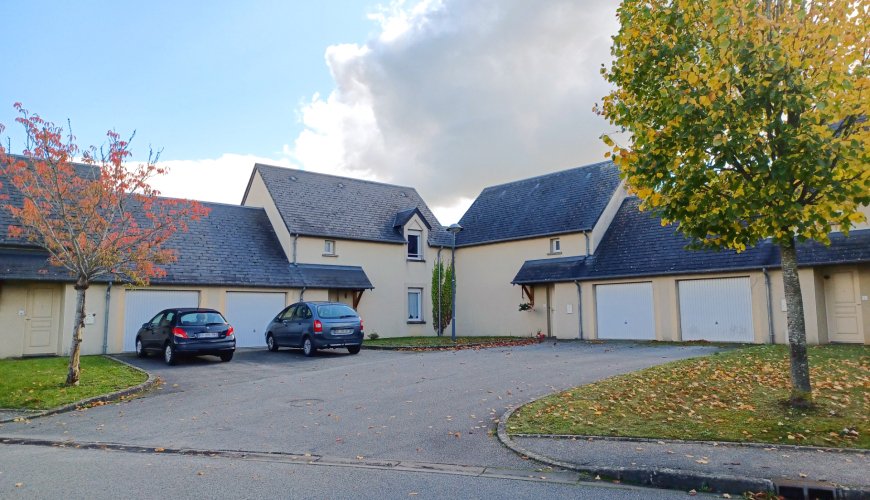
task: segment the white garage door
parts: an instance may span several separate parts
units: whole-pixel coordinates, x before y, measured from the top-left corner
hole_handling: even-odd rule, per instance
[[[226,301],[227,306],[226,315],[228,321],[234,328],[237,347],[246,347],[265,346],[264,329],[268,324],[285,306],[285,293],[251,292],[227,292]]]
[[[754,338],[752,320],[750,280],[747,276],[738,278],[729,278],[694,280],[683,280],[678,283],[682,340],[703,340],[729,342],[752,342]]]
[[[650,282],[621,284],[599,285],[595,286],[596,307],[598,330],[598,339],[630,339],[655,340],[652,292],[652,286]]]
[[[150,290],[132,290],[125,293],[125,324],[124,351],[135,351],[135,337],[142,324],[148,321],[163,309],[178,307],[199,307],[199,291]]]

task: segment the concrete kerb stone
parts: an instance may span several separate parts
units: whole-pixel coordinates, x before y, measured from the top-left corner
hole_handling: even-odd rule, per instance
[[[517,410],[540,399],[536,398],[518,406],[508,408],[499,420],[497,428],[497,437],[504,446],[520,455],[548,465],[582,473],[586,475],[618,480],[639,485],[670,489],[705,491],[720,493],[741,494],[748,492],[776,492],[776,483],[770,479],[720,474],[712,474],[668,468],[646,467],[622,467],[588,466],[562,461],[525,449],[513,440],[507,431],[507,422]],[[552,439],[593,439],[605,441],[653,442],[692,444],[712,444],[712,442],[681,440],[667,440],[647,438],[621,438],[609,436],[577,436],[534,434],[521,434],[517,437]],[[820,451],[870,453],[868,450],[846,450],[835,448],[755,443],[729,443],[728,446],[735,445],[751,448],[775,448]],[[838,498],[848,499],[857,498],[867,498],[870,494],[870,490],[841,487],[836,492]]]
[[[669,444],[685,444],[706,445],[750,448],[770,450],[776,450],[815,451],[833,453],[847,453],[865,455],[870,454],[870,449],[859,449],[828,447],[766,443],[746,442],[712,441],[669,439],[622,436],[576,435],[552,434],[514,434],[514,437],[523,438],[535,438],[561,440],[606,441]]]
[[[737,476],[708,474],[665,468],[613,467],[586,466],[561,461],[527,450],[512,440],[507,431],[507,420],[520,408],[525,405],[507,409],[498,422],[497,435],[502,444],[516,453],[545,464],[608,479],[614,479],[639,485],[670,489],[705,491],[740,494],[747,491],[758,492],[764,491],[775,492],[774,482],[766,479],[741,477]]]
[[[95,403],[116,401],[124,397],[147,391],[154,387],[158,383],[158,378],[149,372],[113,356],[106,355],[106,357],[120,363],[146,375],[147,379],[138,385],[109,393],[88,398],[50,409],[35,412],[23,411],[18,415],[11,417],[0,419],[0,424],[19,421],[22,419],[28,420],[71,411]]]

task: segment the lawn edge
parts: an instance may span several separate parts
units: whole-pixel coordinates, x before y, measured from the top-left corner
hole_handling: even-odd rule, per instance
[[[107,358],[131,368],[146,375],[147,380],[139,384],[106,394],[94,396],[46,410],[35,410],[20,409],[21,415],[0,419],[0,424],[19,421],[22,419],[30,420],[60,413],[68,412],[93,403],[115,401],[124,397],[146,391],[154,387],[158,383],[158,378],[151,373],[143,369],[111,355],[101,355]]]
[[[722,474],[713,474],[661,467],[620,467],[588,466],[562,461],[528,450],[517,443],[507,431],[507,422],[516,411],[549,395],[532,399],[520,405],[508,407],[498,420],[496,436],[505,447],[520,455],[544,464],[608,479],[614,479],[638,485],[665,489],[707,491],[718,493],[741,494],[748,492],[776,492],[776,484],[772,479]],[[689,443],[706,444],[721,443],[731,445],[753,445],[748,447],[755,447],[815,450],[829,450],[834,452],[857,453],[866,454],[869,450],[842,448],[830,448],[790,445],[766,445],[762,443],[736,443],[717,441],[691,441],[665,440],[649,438],[622,438],[607,436],[584,436],[588,438],[615,441],[629,441]],[[852,486],[838,486],[836,490],[837,498],[861,498],[866,494],[870,494],[870,489]],[[580,438],[572,435],[520,434],[515,437],[535,437],[555,439]]]
[[[517,454],[548,465],[610,479],[615,479],[643,486],[686,491],[694,489],[698,491],[708,488],[715,492],[723,492],[741,494],[746,491],[758,492],[762,491],[775,492],[775,484],[769,479],[752,478],[740,476],[707,474],[668,468],[638,467],[606,467],[586,466],[554,459],[526,449],[514,441],[507,431],[507,421],[516,411],[540,398],[536,398],[523,404],[507,409],[500,417],[497,428],[497,437],[502,444]]]
[[[536,438],[560,440],[611,441],[644,442],[671,444],[689,444],[712,445],[766,449],[777,449],[801,451],[813,451],[837,453],[850,453],[866,455],[870,453],[870,449],[860,448],[827,447],[819,446],[756,442],[743,442],[720,440],[716,441],[688,440],[665,438],[656,438],[632,436],[615,436],[593,435],[551,434],[519,433],[508,434],[513,438]]]

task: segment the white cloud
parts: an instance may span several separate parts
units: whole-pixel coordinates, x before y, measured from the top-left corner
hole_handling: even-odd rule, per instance
[[[215,159],[162,162],[171,168],[170,175],[154,182],[164,195],[238,204],[255,161],[416,187],[443,224],[457,221],[483,187],[603,160],[605,147],[598,137],[613,128],[592,112],[592,107],[609,89],[599,72],[602,63],[609,63],[610,36],[617,31],[616,1],[550,0],[541,3],[524,0],[423,0],[411,6],[400,0],[381,8],[369,17],[381,28],[368,43],[331,45],[324,56],[336,86],[326,97],[316,94],[301,103],[298,116],[305,129],[284,147],[281,159],[260,158],[249,155],[227,154]]]
[[[609,61],[610,35],[617,31],[616,1],[551,0],[545,3],[522,0],[425,0],[410,7],[396,1],[370,17],[380,25],[380,33],[364,45],[345,44],[328,47],[325,58],[337,86],[326,98],[316,95],[302,105],[301,118],[305,129],[285,151],[305,169],[414,185],[447,223],[457,218],[451,211],[464,206],[486,186],[602,160],[605,148],[598,137],[612,128],[592,111],[592,107],[609,89],[599,73],[600,65]]]
[[[273,159],[247,155],[227,153],[215,159],[159,161],[159,166],[169,168],[169,174],[153,178],[150,184],[164,196],[233,204],[240,203],[252,171],[254,164],[258,162],[288,167],[294,166],[286,159]]]

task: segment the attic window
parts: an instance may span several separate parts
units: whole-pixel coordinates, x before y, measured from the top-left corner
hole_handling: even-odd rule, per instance
[[[408,260],[422,260],[423,258],[421,240],[422,242],[422,231],[418,230],[408,230],[407,241]]]
[[[407,197],[407,194],[404,192],[400,192],[400,196],[403,197]]]
[[[560,238],[551,238],[550,241],[550,249],[549,253],[552,254],[561,254],[561,245]]]
[[[291,175],[290,178],[291,181],[296,181],[299,179],[295,176]]]
[[[324,240],[324,247],[323,256],[336,256],[335,249],[336,249],[335,240]]]

